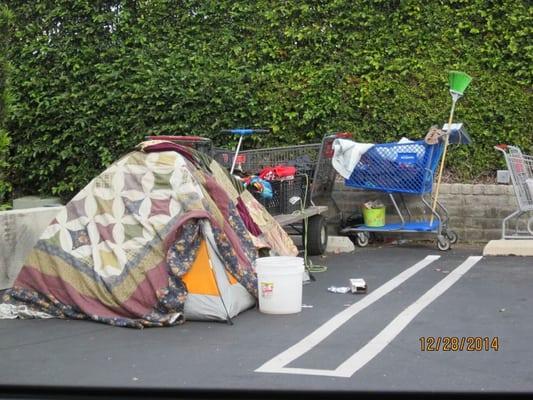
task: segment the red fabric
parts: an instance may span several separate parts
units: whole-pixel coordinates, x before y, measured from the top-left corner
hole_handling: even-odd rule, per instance
[[[272,180],[289,177],[293,177],[296,173],[296,167],[292,166],[278,165],[274,167],[267,167],[263,168],[259,174],[259,178],[267,180]]]
[[[256,237],[261,236],[262,232],[251,216],[246,206],[240,197],[239,197],[237,201],[237,205],[236,207],[247,229],[250,233]]]
[[[116,317],[141,318],[153,308],[153,304],[157,302],[156,291],[157,290],[168,286],[168,274],[165,262],[163,261],[153,268],[146,272],[145,279],[139,283],[137,288],[128,299],[118,307],[109,306],[104,304],[98,299],[82,294],[79,290],[60,278],[44,274],[36,269],[29,266],[24,266],[17,278],[16,286],[22,287],[37,291],[45,295],[54,297],[63,304],[79,308],[83,313],[111,318]]]

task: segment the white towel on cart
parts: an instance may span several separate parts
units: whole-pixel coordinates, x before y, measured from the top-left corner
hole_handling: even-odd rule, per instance
[[[344,139],[335,139],[332,146],[333,146],[334,154],[332,160],[332,165],[339,174],[346,179],[348,179],[352,173],[353,170],[363,154],[371,148],[375,144],[364,143],[360,143]]]

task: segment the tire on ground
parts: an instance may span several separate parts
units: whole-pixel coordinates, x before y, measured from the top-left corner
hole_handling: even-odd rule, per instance
[[[327,245],[328,241],[328,236],[326,220],[322,215],[316,215],[308,218],[307,247],[308,255],[319,255],[323,254],[326,250]],[[305,230],[303,238],[305,241]]]

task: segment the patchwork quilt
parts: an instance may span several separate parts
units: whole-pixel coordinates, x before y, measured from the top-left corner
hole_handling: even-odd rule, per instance
[[[252,294],[256,296],[256,277],[252,265],[257,255],[254,240],[238,210],[235,199],[231,199],[224,187],[232,185],[229,176],[218,175],[216,179],[186,154],[174,151],[147,152],[140,150],[132,152],[118,160],[92,181],[68,203],[50,224],[28,257],[14,285],[3,297],[4,303],[25,309],[25,315],[46,315],[62,318],[88,319],[113,325],[131,327],[167,326],[184,322],[183,309],[187,291],[180,278],[192,264],[199,248],[202,222],[210,224],[225,268]]]

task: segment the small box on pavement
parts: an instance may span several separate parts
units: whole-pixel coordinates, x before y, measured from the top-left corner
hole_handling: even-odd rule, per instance
[[[367,291],[367,285],[364,279],[350,279],[350,288],[352,293],[366,293]]]

